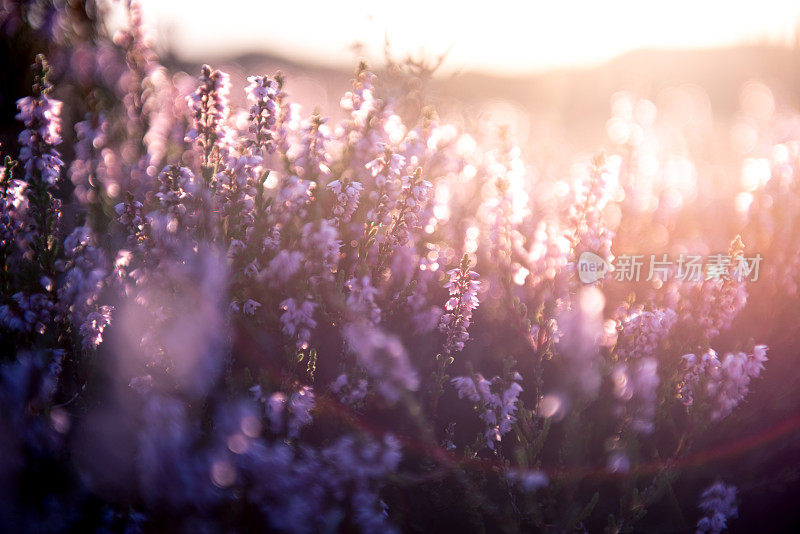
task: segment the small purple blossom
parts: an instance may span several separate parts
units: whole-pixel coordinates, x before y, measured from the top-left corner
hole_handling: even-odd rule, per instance
[[[17,103],[19,111],[16,118],[24,124],[25,128],[19,135],[20,151],[20,160],[23,164],[26,172],[26,180],[30,183],[34,183],[38,180],[51,187],[55,185],[60,175],[60,171],[63,164],[60,155],[54,147],[61,143],[61,121],[60,117],[62,102],[51,98],[44,92],[38,96],[31,96],[20,99]]]
[[[246,89],[247,98],[250,105],[250,130],[256,138],[251,142],[257,155],[263,152],[273,152],[275,148],[276,129],[279,110],[279,104],[277,98],[279,90],[278,82],[266,76],[251,76],[246,79],[250,83]]]
[[[466,398],[474,404],[485,427],[484,435],[487,447],[494,450],[496,443],[501,441],[503,435],[507,434],[516,422],[517,401],[522,388],[515,380],[521,380],[521,376],[516,372],[511,381],[504,381],[499,377],[495,377],[490,380],[485,379],[481,374],[476,374],[472,377],[464,376],[452,378],[451,382],[457,389],[459,398]]]
[[[253,316],[257,310],[261,305],[260,303],[252,299],[248,299],[242,306],[242,312],[247,315]]]
[[[212,168],[226,160],[231,142],[231,133],[227,125],[229,110],[230,78],[226,73],[214,69],[208,65],[203,65],[199,78],[199,85],[196,91],[187,98],[193,122],[192,126],[186,136],[186,140],[197,145],[200,150],[202,167]]]
[[[716,482],[705,489],[701,495],[701,501],[698,507],[706,514],[698,521],[696,533],[701,534],[718,534],[727,528],[727,520],[738,517],[738,508],[736,502],[737,488],[731,485],[727,485],[722,482]]]
[[[479,276],[476,272],[469,270],[468,259],[465,255],[460,267],[447,272],[449,279],[445,286],[449,291],[450,296],[445,305],[447,312],[441,318],[439,326],[440,330],[447,335],[444,347],[445,353],[449,354],[463,350],[464,344],[469,338],[468,329],[470,325],[473,310],[479,305],[477,293],[481,283],[477,280]]]
[[[333,214],[338,225],[339,224],[349,222],[358,206],[360,193],[364,189],[360,182],[354,181],[341,181],[337,179],[329,182],[326,187],[335,195],[336,201],[333,210]]]
[[[312,300],[305,300],[299,303],[292,297],[281,302],[280,307],[283,312],[281,316],[282,331],[288,336],[296,339],[296,346],[298,350],[303,350],[308,349],[311,333],[317,324],[313,317],[316,305]]]
[[[85,350],[90,350],[96,349],[103,341],[103,333],[106,328],[111,322],[111,313],[114,309],[109,306],[102,306],[96,311],[89,312],[86,316],[84,323],[80,325],[79,332],[83,339],[82,343]]]
[[[750,355],[742,352],[726,354],[724,358],[719,359],[716,352],[710,349],[699,356],[687,354],[682,357],[685,372],[680,392],[685,405],[695,405],[695,398],[699,396],[709,403],[712,421],[727,417],[748,393],[750,381],[759,376],[767,359],[766,353],[768,349],[765,345],[756,345]]]

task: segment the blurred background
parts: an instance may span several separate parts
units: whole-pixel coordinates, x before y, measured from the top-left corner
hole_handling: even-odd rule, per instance
[[[316,107],[336,121],[340,96],[348,90],[358,59],[365,59],[389,89],[399,85],[391,74],[410,74],[414,85],[404,90],[421,92],[425,105],[433,104],[444,121],[476,131],[507,126],[529,160],[553,172],[566,173],[563,161],[627,142],[613,118],[628,120],[625,109],[644,99],[659,111],[658,120],[683,135],[701,137],[703,148],[690,155],[701,162],[713,155],[723,168],[732,156],[767,156],[771,146],[785,139],[761,136],[752,120],[763,123],[797,108],[800,91],[800,1],[729,2],[723,0],[652,2],[629,0],[542,2],[461,2],[456,9],[451,3],[414,0],[396,4],[354,0],[335,2],[266,2],[259,0],[227,0],[223,6],[211,0],[141,0],[144,28],[163,65],[172,73],[185,72],[194,77],[204,62],[231,73],[233,104],[244,102],[245,77],[254,73],[286,72],[292,99],[310,112]],[[33,51],[20,43],[0,52],[0,65],[8,75],[1,81],[0,140],[6,147],[16,145],[15,100],[27,93]],[[108,2],[110,33],[129,25],[123,1]]]
[[[386,66],[388,58],[437,68],[426,88],[442,114],[457,109],[472,120],[508,124],[521,146],[562,147],[570,151],[595,150],[606,138],[606,121],[612,114],[612,95],[624,89],[662,106],[692,109],[686,102],[713,114],[714,123],[725,130],[742,106],[761,106],[761,115],[774,111],[775,104],[794,106],[799,91],[797,26],[800,21],[800,3],[790,0],[742,2],[676,0],[668,2],[641,2],[633,0],[542,2],[461,2],[456,9],[451,3],[414,0],[401,3],[358,1],[328,2],[264,2],[257,0],[229,0],[223,9],[214,1],[143,1],[145,22],[156,30],[151,38],[164,57],[193,74],[204,61],[231,71],[236,95],[246,73],[284,70],[290,75],[293,98],[327,110],[337,108],[339,96],[348,88],[357,59],[364,57],[376,71]],[[770,89],[772,102],[754,102],[747,82],[762,82]],[[690,120],[694,114],[689,110],[682,119]]]

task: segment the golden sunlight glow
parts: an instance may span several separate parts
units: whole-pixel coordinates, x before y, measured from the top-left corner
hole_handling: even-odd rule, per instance
[[[719,0],[673,0],[669,2],[643,2],[639,0],[570,0],[559,2],[497,0],[493,2],[438,2],[415,0],[391,3],[357,0],[337,2],[265,2],[261,0],[228,0],[222,10],[218,2],[205,0],[144,0],[145,14],[158,30],[160,44],[173,47],[179,56],[193,60],[256,51],[339,66],[350,66],[354,60],[353,44],[362,44],[361,54],[374,60],[381,58],[387,36],[397,57],[411,55],[431,58],[450,51],[442,68],[449,71],[462,69],[507,73],[600,63],[628,50],[639,48],[686,48],[722,46],[748,42],[790,43],[800,16],[800,3],[793,0],[766,0],[748,3]]]

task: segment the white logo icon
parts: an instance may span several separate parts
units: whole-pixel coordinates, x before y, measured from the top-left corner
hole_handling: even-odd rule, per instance
[[[603,258],[593,252],[585,251],[580,256],[577,265],[577,269],[579,278],[582,282],[587,284],[595,282],[602,279],[607,273],[613,270],[613,266]]]

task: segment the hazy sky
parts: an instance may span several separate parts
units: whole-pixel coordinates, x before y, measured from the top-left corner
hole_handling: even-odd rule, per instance
[[[404,0],[389,2],[353,0],[320,2],[249,0],[142,0],[147,20],[157,28],[155,39],[168,39],[181,57],[196,60],[236,53],[259,50],[296,59],[350,67],[356,58],[350,47],[357,41],[364,44],[368,59],[381,59],[385,34],[389,37],[398,56],[407,54],[434,56],[450,49],[446,69],[482,70],[508,73],[603,62],[624,51],[642,47],[667,47],[676,48],[709,47],[755,41],[790,42],[800,18],[800,0],[740,0],[533,0],[513,2],[505,0],[463,1]]]

